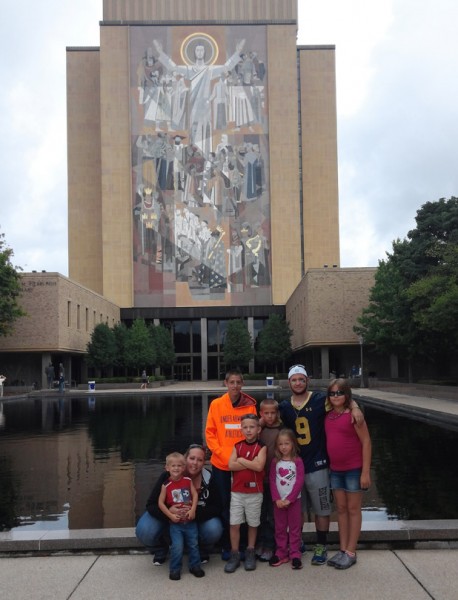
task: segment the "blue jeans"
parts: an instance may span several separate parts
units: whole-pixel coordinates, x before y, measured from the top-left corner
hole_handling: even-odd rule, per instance
[[[168,550],[161,541],[162,536],[168,532],[169,524],[154,517],[146,511],[138,521],[136,528],[136,535],[140,542],[146,546],[152,552],[162,549],[166,555]],[[217,517],[214,517],[209,520],[197,523],[198,535],[198,542],[201,549],[205,552],[219,541],[222,534],[223,528],[221,520]]]
[[[169,528],[171,541],[170,556],[170,572],[177,572],[181,571],[184,548],[185,543],[188,549],[188,561],[190,569],[200,566],[200,557],[198,545],[198,530],[197,525],[194,521],[189,521],[184,523],[170,523]]]

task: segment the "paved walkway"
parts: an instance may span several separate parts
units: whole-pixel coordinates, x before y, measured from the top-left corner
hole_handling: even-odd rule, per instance
[[[132,550],[132,530],[92,531],[93,541],[105,536],[118,541],[111,549],[125,547],[127,554],[92,554],[100,551],[100,546],[91,543],[88,532],[41,532],[41,539],[26,532],[0,532],[0,596],[6,600],[117,599],[186,598],[228,600],[246,598],[253,600],[275,600],[324,597],[329,600],[425,600],[458,600],[458,521],[377,523],[377,532],[368,524],[363,525],[362,540],[377,539],[377,550],[369,541],[358,553],[358,563],[348,571],[340,571],[327,567],[312,567],[309,562],[310,552],[304,558],[304,570],[293,572],[287,564],[275,569],[259,562],[256,572],[247,573],[241,568],[233,575],[224,574],[222,561],[214,554],[206,567],[206,578],[196,580],[184,569],[181,582],[169,582],[167,566],[153,567],[150,555]],[[381,404],[427,418],[439,418],[448,423],[458,423],[458,401],[419,397],[363,388],[354,390],[355,396],[364,402]],[[162,393],[166,391],[220,392],[222,388],[219,382],[185,382],[150,391]],[[40,544],[41,552],[68,552],[68,554],[27,556],[26,552],[33,552],[36,544]],[[266,390],[265,386],[247,386],[245,391]],[[394,540],[411,549],[392,549]]]
[[[214,556],[205,567],[206,577],[197,580],[184,569],[181,581],[169,582],[167,565],[154,568],[149,555],[104,555],[100,556],[88,555],[23,558],[0,558],[1,597],[5,600],[127,600],[175,599],[220,600],[290,600],[295,598],[337,600],[457,600],[458,550],[424,550],[367,550],[358,552],[358,563],[346,572],[325,566],[312,567],[305,556],[302,571],[292,571],[288,564],[275,568],[259,563],[255,572],[245,572],[242,567],[234,574],[224,574],[222,561]]]

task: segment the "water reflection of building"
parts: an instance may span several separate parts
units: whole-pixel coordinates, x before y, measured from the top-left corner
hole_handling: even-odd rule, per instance
[[[69,278],[113,301],[121,310],[121,319],[129,325],[136,317],[169,326],[178,352],[173,375],[182,379],[217,379],[223,373],[224,333],[230,319],[243,318],[254,341],[271,313],[295,318],[306,302],[306,317],[342,322],[348,335],[335,328],[331,335],[302,335],[295,347],[297,360],[312,362],[325,378],[330,370],[347,373],[359,355],[359,341],[352,328],[371,287],[375,270],[364,270],[357,279],[340,267],[335,76],[335,48],[331,46],[296,46],[297,8],[296,0],[266,0],[255,9],[252,2],[217,0],[130,0],[105,1],[99,48],[67,48]],[[314,294],[305,297],[302,282],[314,269],[327,269],[322,279],[313,277],[313,286],[323,285],[319,304],[314,304]],[[345,307],[334,299],[342,281],[350,280],[354,300]]]
[[[19,518],[24,525],[41,519],[61,521],[58,529],[133,527],[138,516],[142,514],[153,483],[164,469],[164,458],[169,451],[179,449],[183,451],[193,441],[201,439],[204,420],[208,407],[208,398],[139,397],[123,399],[97,398],[95,408],[90,398],[63,397],[23,400],[5,406],[5,428],[7,435],[0,438],[0,464],[2,472],[2,495],[0,509],[1,526],[7,514],[11,515],[10,527],[15,524],[14,518]],[[11,485],[11,494],[5,494],[7,478]]]

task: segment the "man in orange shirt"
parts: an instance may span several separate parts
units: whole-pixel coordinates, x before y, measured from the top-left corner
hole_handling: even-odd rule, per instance
[[[235,443],[243,439],[240,422],[243,415],[250,412],[256,412],[256,400],[242,391],[243,381],[242,373],[237,368],[227,371],[224,382],[228,392],[220,397],[213,400],[210,405],[205,429],[206,443],[211,452],[212,476],[220,491],[223,509],[222,518],[224,528],[222,538],[222,559],[227,560],[230,555],[229,524],[229,516],[231,485],[231,473],[228,464]]]

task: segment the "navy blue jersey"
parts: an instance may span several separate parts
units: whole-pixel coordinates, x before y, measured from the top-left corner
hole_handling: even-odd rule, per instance
[[[279,411],[283,424],[295,432],[300,451],[304,464],[305,473],[310,473],[328,467],[328,458],[326,448],[326,442],[324,424],[326,412],[326,401],[327,397],[325,392],[312,392],[309,400],[298,409],[293,406],[291,399],[283,400],[279,405]]]

